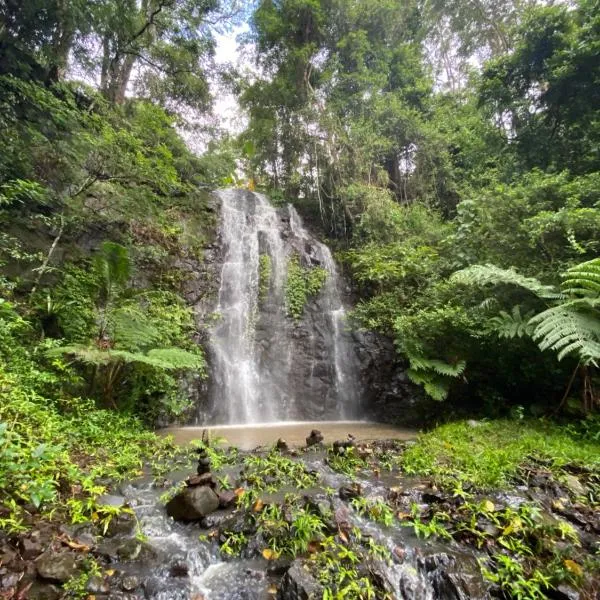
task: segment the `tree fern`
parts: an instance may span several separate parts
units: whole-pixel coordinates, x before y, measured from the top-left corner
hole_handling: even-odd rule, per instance
[[[600,298],[600,257],[580,264],[570,268],[563,276],[562,288],[565,294],[572,297],[583,297]]]
[[[464,371],[466,367],[466,361],[459,361],[453,365],[440,360],[434,359],[428,359],[421,356],[411,355],[409,357],[410,367],[407,371],[407,375],[416,385],[422,385],[426,393],[435,400],[441,401],[446,399],[449,392],[451,380],[460,376]]]
[[[553,286],[542,284],[539,280],[521,275],[513,269],[503,269],[492,265],[489,264],[485,265],[474,265],[465,269],[455,272],[450,279],[453,282],[468,285],[481,286],[504,284],[514,285],[525,289],[539,297],[545,299],[558,299],[563,296]]]

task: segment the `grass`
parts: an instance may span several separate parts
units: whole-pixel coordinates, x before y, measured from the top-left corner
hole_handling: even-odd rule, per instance
[[[447,478],[464,480],[481,489],[498,489],[508,484],[516,478],[520,466],[534,459],[548,461],[552,469],[572,463],[600,469],[600,441],[583,439],[564,427],[543,421],[521,421],[499,420],[471,425],[467,422],[460,422],[444,425],[419,437],[415,445],[408,448],[401,458],[401,466],[407,474],[432,476],[441,481]]]

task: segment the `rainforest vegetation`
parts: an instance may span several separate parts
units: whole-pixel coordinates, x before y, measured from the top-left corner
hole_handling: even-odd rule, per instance
[[[390,336],[417,393],[439,402],[441,422],[451,416],[502,420],[479,434],[465,424],[448,425],[423,436],[396,465],[406,473],[434,477],[441,487],[469,481],[485,490],[509,485],[532,456],[559,469],[575,463],[586,470],[585,506],[597,508],[600,431],[600,115],[600,1],[516,0],[258,0],[254,3],[205,0],[0,0],[0,515],[0,543],[13,543],[41,520],[109,523],[116,512],[96,504],[107,482],[133,477],[151,457],[155,472],[162,473],[161,462],[182,453],[150,430],[187,412],[194,402],[188,391],[208,376],[202,332],[192,305],[212,293],[205,252],[214,241],[218,215],[210,190],[236,184],[267,192],[275,205],[291,202],[333,251],[356,301],[347,326]],[[489,576],[508,598],[537,598],[555,582],[528,559],[514,564],[505,561]],[[325,285],[325,270],[304,268],[292,256],[285,303],[291,319],[301,319],[304,303]],[[226,132],[213,125],[219,108],[210,85],[218,81],[236,97],[245,120],[242,132]],[[239,28],[243,66],[215,64],[216,36]],[[557,559],[556,582],[582,582],[583,568],[570,557]],[[260,294],[268,293],[271,266],[266,255],[260,263]],[[384,510],[357,500],[357,512],[386,519]],[[435,536],[435,517],[424,523],[415,512],[409,522]],[[272,534],[273,551],[285,553],[291,540]],[[304,552],[324,527],[317,527],[292,553]],[[353,472],[367,465],[346,460],[339,467]],[[265,516],[264,528],[286,519]],[[71,597],[87,597],[73,582]],[[200,137],[207,142],[199,149],[188,141]],[[360,588],[348,597],[373,597]]]

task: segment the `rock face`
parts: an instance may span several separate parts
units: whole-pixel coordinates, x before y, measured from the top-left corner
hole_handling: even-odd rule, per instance
[[[185,489],[171,500],[166,506],[167,514],[176,520],[185,521],[194,521],[199,520],[215,511],[219,508],[219,498],[215,492],[208,486],[202,486],[200,487],[190,487]]]

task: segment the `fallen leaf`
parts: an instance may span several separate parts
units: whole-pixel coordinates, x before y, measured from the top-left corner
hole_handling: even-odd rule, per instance
[[[396,515],[399,520],[402,520],[407,519],[412,517],[411,513],[403,512],[398,512],[397,515]]]
[[[493,512],[495,511],[495,507],[494,503],[489,500],[485,500],[482,504],[482,509],[487,512]]]
[[[511,520],[511,522],[504,528],[503,533],[503,535],[508,535],[512,533],[520,531],[522,527],[522,522],[520,518],[516,517]]]
[[[234,490],[234,493],[238,498],[244,495],[245,491],[245,489],[240,487]]]
[[[108,569],[110,570],[106,570],[105,573],[106,576],[111,577],[115,574],[115,570],[113,569]]]
[[[308,547],[308,549],[307,547],[309,553],[314,554],[320,552],[322,549],[322,544],[318,540],[314,540],[310,542],[309,541]]]
[[[61,542],[68,546],[72,549],[77,550],[84,552],[89,552],[91,548],[85,544],[79,543],[66,536],[63,536],[59,538]]]
[[[261,499],[257,499],[253,506],[253,512],[257,513],[262,511],[262,510],[264,507],[264,503]]]
[[[267,560],[269,561],[274,560],[278,558],[278,554],[271,549],[267,548],[265,548],[262,552],[262,556]]]
[[[568,559],[567,558],[564,562],[565,567],[572,573],[576,575],[577,577],[581,577],[583,574],[583,570],[581,566],[572,560]]]
[[[349,542],[347,535],[341,530],[339,530],[339,536],[342,541],[342,542],[347,543]]]

